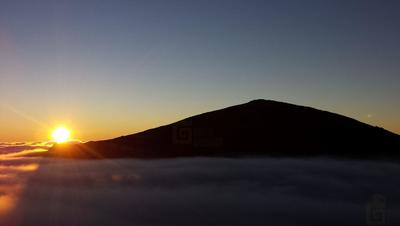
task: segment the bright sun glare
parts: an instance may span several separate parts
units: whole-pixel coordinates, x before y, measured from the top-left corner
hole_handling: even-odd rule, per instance
[[[70,137],[71,133],[67,128],[63,127],[58,127],[60,128],[55,129],[52,134],[52,138],[53,138],[55,142],[59,143],[63,143],[68,141]]]

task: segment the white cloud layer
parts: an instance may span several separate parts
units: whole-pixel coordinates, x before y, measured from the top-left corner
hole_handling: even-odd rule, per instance
[[[23,158],[6,160],[1,163],[3,175],[19,175],[15,177],[0,177],[0,185],[9,187],[18,183],[23,188],[21,192],[15,194],[18,198],[14,209],[6,216],[0,219],[0,225],[16,226],[35,225],[49,226],[56,225],[93,225],[100,226],[149,225],[153,226],[164,225],[227,225],[231,226],[282,225],[367,225],[366,204],[374,194],[382,194],[386,199],[386,221],[393,225],[400,224],[400,195],[398,191],[400,168],[398,163],[366,161],[324,159],[320,158],[308,159],[268,158],[235,159],[213,158],[184,158],[164,160],[72,160]],[[3,198],[7,195],[3,188]],[[35,169],[32,164],[37,164]]]

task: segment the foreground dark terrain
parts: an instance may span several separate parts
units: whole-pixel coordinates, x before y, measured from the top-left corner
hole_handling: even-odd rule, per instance
[[[142,158],[155,158],[201,156],[240,156],[259,155],[282,156],[329,156],[367,158],[375,158],[397,156],[400,149],[400,136],[380,128],[368,125],[350,118],[336,114],[307,107],[267,100],[255,100],[248,103],[206,113],[191,117],[175,123],[131,135],[108,140],[74,144],[57,144],[46,155],[54,157],[79,158],[121,158],[125,157]]]

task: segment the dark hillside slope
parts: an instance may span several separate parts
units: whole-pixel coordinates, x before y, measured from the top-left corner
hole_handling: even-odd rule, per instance
[[[50,156],[78,158],[119,158],[124,157],[147,158],[157,158],[187,156],[232,156],[255,155],[300,156],[331,155],[335,156],[370,157],[380,156],[385,157],[396,155],[400,149],[400,136],[380,128],[368,125],[344,116],[307,107],[267,100],[255,100],[248,103],[206,113],[191,117],[175,123],[131,135],[108,140],[76,144],[63,144],[55,145],[49,152]]]

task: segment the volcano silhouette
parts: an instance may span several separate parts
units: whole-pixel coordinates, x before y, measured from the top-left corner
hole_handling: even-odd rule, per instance
[[[260,155],[277,156],[319,156],[323,155],[334,156],[370,158],[371,157],[388,157],[397,155],[400,150],[400,136],[378,127],[372,126],[344,116],[307,107],[267,100],[255,100],[250,102],[198,115],[167,125],[126,136],[119,137],[114,139],[75,144],[55,144],[46,155],[53,157],[76,158],[156,158],[202,156],[227,156],[232,157]]]

